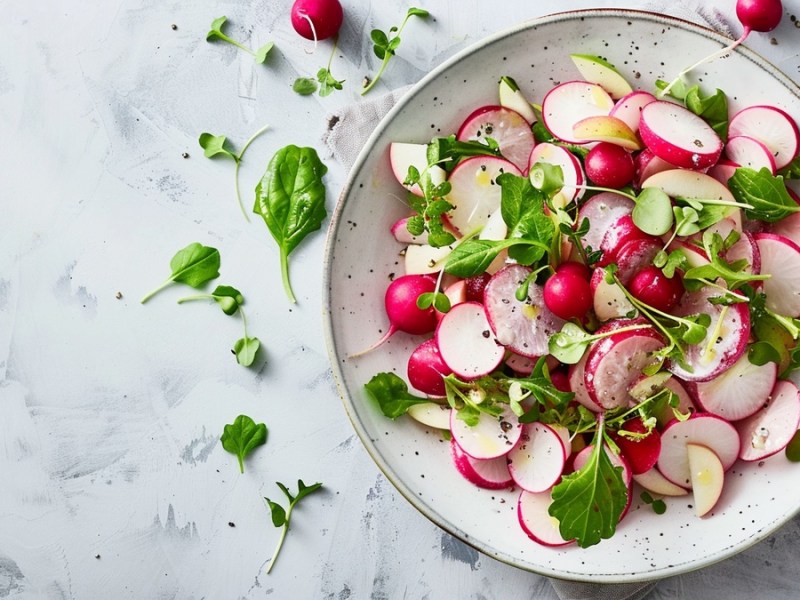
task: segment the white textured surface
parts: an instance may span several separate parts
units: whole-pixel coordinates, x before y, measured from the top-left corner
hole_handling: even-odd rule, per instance
[[[281,289],[276,250],[262,222],[245,223],[234,203],[232,163],[204,159],[196,141],[202,130],[226,134],[237,145],[266,122],[274,127],[248,150],[240,174],[245,202],[272,152],[288,143],[317,146],[327,126],[325,115],[356,99],[358,83],[377,67],[368,42],[369,29],[397,24],[406,10],[393,2],[344,1],[347,17],[332,72],[347,80],[345,90],[324,99],[298,97],[289,87],[296,76],[312,74],[327,61],[328,43],[311,56],[287,23],[289,0],[242,3],[138,0],[62,2],[6,2],[0,48],[0,203],[4,225],[0,241],[0,598],[452,598],[556,598],[547,580],[486,558],[440,531],[410,507],[379,474],[350,428],[330,376],[320,314],[323,234],[315,234],[292,255],[292,277],[300,304],[290,309]],[[436,21],[409,23],[399,54],[373,94],[411,83],[456,50],[502,27],[561,8],[642,4],[638,2],[571,2],[508,0],[502,6],[477,0],[429,0]],[[796,520],[765,542],[718,566],[660,583],[652,598],[778,598],[800,596],[794,566],[800,558],[800,521]],[[192,240],[219,247],[222,255],[222,282],[244,291],[250,329],[265,344],[267,361],[250,370],[237,366],[228,349],[242,326],[212,306],[174,304],[185,291],[174,286],[142,307],[137,300],[166,276],[170,256]],[[280,494],[273,481],[294,481],[324,481],[327,492],[310,498],[300,509],[273,574],[263,575],[277,537],[261,497]],[[269,443],[252,455],[243,476],[217,442],[223,426],[242,411],[269,425]],[[787,18],[769,45],[769,36],[754,37],[750,45],[797,78],[800,33]],[[254,47],[273,39],[278,49],[264,67],[231,46],[204,42],[209,23],[222,13],[230,17],[229,33]],[[345,173],[329,159],[329,208],[333,205]],[[800,3],[790,0],[786,12],[800,14]]]

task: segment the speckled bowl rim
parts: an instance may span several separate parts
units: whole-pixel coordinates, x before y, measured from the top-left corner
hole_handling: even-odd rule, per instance
[[[508,37],[529,29],[555,22],[607,17],[649,21],[679,28],[711,39],[723,45],[730,43],[730,39],[707,27],[679,18],[643,10],[603,8],[559,12],[528,20],[489,36],[465,48],[436,67],[412,87],[381,120],[367,140],[350,170],[331,218],[328,229],[324,255],[323,292],[323,315],[325,340],[334,379],[349,420],[371,458],[390,482],[407,501],[434,524],[483,554],[509,565],[545,576],[572,581],[613,584],[649,581],[655,579],[653,573],[648,571],[622,576],[587,575],[546,568],[537,569],[532,565],[501,553],[473,538],[418,499],[375,448],[354,404],[353,396],[345,383],[334,336],[330,294],[334,246],[342,221],[341,216],[348,198],[365,163],[378,139],[396,115],[426,89],[429,84],[456,63]],[[658,569],[658,579],[694,571],[722,561],[747,549],[770,536],[800,512],[799,503],[794,512],[786,513],[751,537],[747,542],[725,548],[701,560]],[[800,87],[772,63],[747,47],[739,46],[738,52],[771,75],[796,97],[800,98]]]

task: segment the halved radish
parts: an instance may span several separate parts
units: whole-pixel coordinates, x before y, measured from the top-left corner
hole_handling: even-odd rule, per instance
[[[658,157],[646,148],[636,154],[635,160],[635,180],[637,187],[641,188],[642,183],[654,175],[663,171],[672,170],[676,168],[675,166]]]
[[[502,489],[510,487],[513,483],[507,464],[506,456],[502,456],[491,459],[475,459],[465,453],[453,437],[451,441],[451,452],[454,463],[458,471],[469,481],[479,487],[487,489]]]
[[[777,169],[781,169],[790,163],[797,154],[800,147],[800,132],[793,118],[784,111],[774,106],[762,105],[758,105],[745,108],[734,115],[729,122],[729,136],[736,136],[743,135],[752,137],[760,141],[767,147],[774,158]]]
[[[490,105],[479,108],[469,115],[458,130],[457,139],[484,142],[488,137],[496,141],[502,156],[517,166],[519,170],[526,169],[529,157],[535,143],[530,123],[517,112],[508,108],[501,106]]]
[[[650,492],[665,496],[680,496],[687,495],[688,491],[684,488],[673,483],[664,477],[656,467],[653,468],[643,473],[633,475],[633,480],[641,486]]]
[[[631,151],[639,150],[642,146],[635,132],[622,120],[608,115],[599,115],[587,117],[578,121],[573,125],[572,136],[582,142],[607,142],[615,144]]]
[[[495,369],[502,362],[505,350],[492,333],[483,305],[476,302],[464,302],[453,307],[441,320],[436,328],[435,337],[442,360],[457,376],[466,379],[473,379],[486,375]]]
[[[740,458],[746,461],[762,460],[784,449],[797,431],[800,424],[800,394],[795,384],[787,380],[779,380],[773,390],[768,405],[750,417],[736,424],[741,441]]]
[[[570,57],[582,76],[588,82],[600,85],[603,89],[607,91],[611,97],[617,99],[632,93],[632,88],[625,78],[618,72],[616,68],[603,58],[597,56],[584,54],[571,54]]]
[[[636,273],[642,269],[652,264],[652,261],[661,249],[661,241],[649,235],[647,238],[630,240],[617,250],[614,260],[618,266],[617,276],[623,285],[627,285]]]
[[[591,277],[590,284],[593,296],[593,306],[595,314],[600,321],[607,321],[622,318],[629,314],[636,309],[629,301],[622,288],[614,283],[608,283],[605,278],[605,270],[601,268],[596,268]]]
[[[773,156],[767,146],[753,137],[741,135],[729,137],[725,147],[725,153],[728,159],[741,166],[757,170],[764,168],[768,169],[774,174],[776,171],[776,163]]]
[[[522,173],[513,163],[498,157],[479,156],[467,159],[458,164],[452,172],[448,180],[452,187],[451,191],[446,198],[454,207],[448,214],[449,222],[459,233],[466,234],[485,225],[491,215],[500,207],[501,187],[494,181],[501,173],[512,173],[521,177]],[[529,156],[525,156],[525,167]]]
[[[760,366],[752,364],[745,352],[733,365],[710,381],[689,383],[689,391],[703,410],[731,421],[735,421],[748,417],[758,411],[766,402],[777,378],[777,365],[772,361]]]
[[[448,406],[432,402],[424,403],[415,404],[409,407],[407,414],[419,423],[436,429],[449,430],[451,414],[452,409]]]
[[[640,438],[630,438],[620,433],[614,434],[614,439],[630,466],[631,471],[634,475],[643,473],[653,468],[658,460],[661,446],[660,434],[655,428],[648,432],[640,416],[626,422],[619,430],[633,432],[645,436]]]
[[[484,460],[497,458],[506,455],[517,443],[521,434],[521,428],[516,417],[508,407],[499,417],[493,417],[483,412],[479,412],[479,419],[477,424],[473,426],[467,425],[463,420],[459,418],[457,410],[451,411],[450,430],[454,439],[462,450],[472,458]]]
[[[656,101],[656,97],[646,91],[636,90],[619,99],[609,114],[625,122],[632,131],[638,132],[640,123],[642,109],[648,104]]]
[[[763,281],[763,290],[766,295],[766,304],[769,309],[784,316],[795,317],[800,317],[800,247],[788,238],[772,233],[759,233],[754,236],[760,253],[762,273],[771,275],[769,279]]]
[[[599,412],[603,409],[589,397],[584,381],[585,368],[587,356],[585,352],[579,362],[570,366],[568,372],[568,378],[570,389],[575,395],[573,399],[585,407],[594,412]]]
[[[574,139],[573,132],[573,127],[576,123],[584,118],[608,114],[614,104],[613,100],[605,90],[598,85],[581,81],[571,81],[558,85],[549,91],[542,102],[542,115],[545,126],[553,135],[563,141],[571,143],[581,143],[581,140]]]
[[[643,142],[656,156],[676,166],[688,169],[701,169],[712,166],[719,158],[723,147],[722,142],[714,130],[701,118],[682,106],[667,101],[657,101],[646,105],[642,110],[639,132]]]
[[[668,370],[687,381],[707,381],[716,377],[735,363],[745,351],[750,334],[750,314],[746,303],[735,304],[728,306],[714,305],[708,299],[717,296],[720,292],[710,287],[706,287],[697,291],[686,293],[674,311],[677,316],[685,316],[706,313],[711,319],[706,336],[700,343],[685,346],[685,359],[689,369],[683,367],[675,361],[668,362]]]
[[[595,342],[587,353],[584,380],[589,397],[604,409],[611,409],[626,405],[630,399],[628,389],[641,375],[644,368],[654,362],[653,353],[664,347],[664,341],[654,328],[624,331],[609,336]]]
[[[564,147],[545,142],[536,145],[530,155],[528,169],[537,163],[544,163],[561,167],[564,180],[564,188],[552,199],[555,207],[564,207],[572,201],[583,196],[584,190],[578,187],[586,183],[583,168],[577,158]]]
[[[530,375],[532,372],[538,357],[527,357],[511,352],[505,361],[505,364],[514,371],[519,374],[525,376]]]
[[[728,181],[734,174],[737,168],[741,166],[728,159],[720,159],[717,164],[710,168],[707,173],[709,175],[723,184],[727,186]]]
[[[541,492],[545,491],[555,484],[561,476],[566,458],[567,453],[560,435],[551,427],[542,423],[531,423],[523,426],[522,433],[519,440],[515,446],[507,455],[508,469],[515,483],[521,488],[530,492]]]
[[[542,287],[534,283],[529,283],[527,299],[522,303],[515,296],[516,291],[531,273],[531,269],[520,265],[509,265],[494,275],[487,285],[484,292],[484,302],[489,322],[498,342],[514,352],[523,356],[534,357],[548,354],[548,340],[552,334],[559,332],[565,321],[557,317],[544,305]],[[463,348],[467,353],[471,348]]]
[[[443,293],[448,298],[451,307],[464,302],[467,300],[466,286],[467,288],[466,280],[460,279],[451,283],[445,287]],[[437,310],[436,315],[437,319],[441,319],[446,314]]]
[[[558,520],[549,514],[549,508],[552,502],[550,490],[539,493],[532,493],[523,490],[519,497],[517,508],[518,520],[522,528],[531,540],[546,546],[561,546],[574,543],[574,540],[564,540],[560,533]]]
[[[407,224],[410,217],[403,217],[398,220],[391,226],[390,230],[395,239],[399,242],[405,244],[428,244],[428,233],[426,230],[418,236],[413,235],[408,231]]]
[[[419,197],[423,195],[421,188],[417,183],[406,187],[404,183],[408,175],[409,167],[413,166],[419,173],[423,173],[428,165],[427,152],[428,144],[420,144],[396,142],[392,142],[389,151],[389,159],[393,173],[400,184]],[[437,185],[446,180],[446,172],[439,165],[432,165],[428,171],[432,184]]]
[[[724,477],[724,471],[721,461],[714,451],[703,445],[690,443],[686,445],[687,451],[694,502],[695,514],[699,517],[706,515],[716,504],[722,492]]]
[[[622,216],[631,213],[635,205],[633,201],[624,196],[610,192],[603,192],[593,196],[587,200],[579,210],[576,223],[580,224],[588,218],[589,230],[581,240],[585,248],[591,247],[592,250],[598,250],[608,227]]]
[[[453,372],[442,359],[438,346],[434,338],[430,338],[416,347],[409,357],[407,368],[407,376],[410,384],[416,389],[426,394],[434,396],[444,396],[446,392],[443,378]]]
[[[734,427],[725,420],[717,416],[704,413],[698,413],[683,421],[673,420],[664,429],[661,436],[662,446],[661,452],[657,465],[661,473],[668,479],[677,485],[688,488],[692,485],[686,445],[690,443],[703,445],[713,450],[719,458],[724,470],[728,470],[737,459],[740,448],[739,435]]]
[[[669,245],[668,250],[671,251],[679,250],[683,253],[687,260],[687,265],[690,267],[698,267],[710,264],[710,261],[704,249],[700,248],[689,242],[678,239],[676,239]]]

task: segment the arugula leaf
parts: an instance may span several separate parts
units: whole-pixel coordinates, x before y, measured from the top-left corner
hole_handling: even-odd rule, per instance
[[[361,91],[362,96],[366,94],[375,84],[380,78],[399,45],[401,40],[400,35],[409,19],[414,16],[424,19],[428,17],[430,13],[426,10],[412,7],[408,9],[406,16],[399,27],[392,27],[389,31],[390,36],[378,29],[372,30],[370,36],[374,44],[373,49],[376,56],[383,61],[375,77],[365,85]]]
[[[716,132],[723,141],[727,140],[728,128],[728,107],[727,98],[724,92],[718,88],[713,95],[707,96],[702,96],[699,85],[695,85],[688,90],[684,99],[685,105],[688,109],[705,120]]]
[[[323,483],[315,483],[307,487],[302,480],[298,480],[298,492],[296,496],[292,495],[286,486],[280,482],[276,482],[276,484],[288,499],[289,503],[288,509],[285,510],[282,506],[265,497],[264,499],[270,509],[272,522],[274,526],[283,528],[276,548],[265,573],[269,574],[277,559],[289,528],[293,510],[299,503],[303,499],[313,493],[322,488]]]
[[[532,186],[530,180],[526,177],[522,177],[509,173],[503,173],[497,177],[496,181],[501,187],[501,214],[508,228],[507,238],[539,241],[541,245],[509,247],[509,256],[522,264],[531,264],[541,259],[550,245],[555,234],[555,227],[552,220],[545,214],[544,204],[544,196]]]
[[[427,398],[419,397],[409,393],[407,384],[400,377],[393,373],[383,372],[372,377],[364,387],[369,397],[377,403],[382,413],[390,419],[394,419],[406,413],[412,405],[430,402]]]
[[[267,437],[267,428],[264,423],[256,424],[252,418],[246,415],[239,415],[232,424],[225,425],[221,439],[222,446],[227,451],[237,456],[239,464],[240,472],[244,473],[244,459],[249,454],[257,447],[266,443]]]
[[[772,175],[769,169],[765,167],[759,171],[741,166],[735,170],[734,174],[728,181],[728,187],[737,201],[750,207],[745,209],[745,215],[749,218],[774,223],[793,213],[800,211],[800,207],[789,195],[786,189],[783,177]]]
[[[453,250],[448,256],[444,268],[445,272],[463,278],[472,277],[483,273],[502,250],[518,244],[525,244],[525,240],[516,239],[494,240],[470,239],[455,246]]]
[[[236,313],[240,306],[244,301],[243,295],[237,289],[230,286],[218,286],[211,294],[205,294],[195,295],[178,299],[177,303],[181,304],[188,301],[194,301],[204,299],[210,299],[216,301],[226,315],[232,315]]]
[[[792,179],[800,179],[800,156],[797,156],[787,165],[781,169],[777,174],[781,176],[785,179],[783,180]]]
[[[565,476],[552,490],[552,502],[548,510],[549,514],[559,520],[559,533],[566,540],[575,539],[580,547],[586,548],[612,536],[627,501],[627,490],[622,478],[622,467],[614,467],[604,447],[605,424],[602,414],[598,421],[597,429],[592,443],[594,447],[587,462],[580,470]]]
[[[303,96],[310,95],[317,91],[318,86],[317,81],[311,78],[301,77],[296,79],[292,87],[293,91]]]
[[[449,173],[463,159],[475,156],[500,156],[499,146],[469,140],[465,141],[457,140],[453,134],[447,137],[434,138],[428,145],[427,154],[428,165],[439,165]]]
[[[274,43],[270,42],[261,47],[255,52],[246,46],[225,34],[222,29],[227,20],[226,16],[222,16],[213,20],[211,27],[206,36],[206,40],[210,42],[217,40],[223,41],[231,44],[251,55],[257,64],[261,64],[265,61],[267,56],[274,46]]]
[[[688,269],[684,274],[684,280],[707,280],[714,281],[719,278],[724,280],[729,290],[735,290],[744,284],[753,281],[760,281],[768,279],[771,275],[753,275],[743,271],[750,264],[744,259],[729,263],[722,256],[727,249],[721,235],[706,229],[702,238],[703,248],[711,263],[706,265]]]
[[[325,187],[322,181],[327,169],[313,148],[289,145],[277,151],[271,160],[264,175],[256,187],[256,198],[254,212],[262,216],[273,238],[279,246],[282,282],[290,302],[297,302],[289,281],[288,256],[308,234],[319,229],[327,214],[325,203]]]
[[[530,375],[518,380],[520,387],[530,392],[533,397],[543,406],[551,406],[556,408],[563,409],[576,395],[572,392],[564,392],[558,389],[553,383],[546,362],[546,356],[542,356],[537,361]],[[526,422],[521,417],[520,422]]]
[[[158,292],[174,282],[184,283],[192,287],[197,288],[219,276],[220,258],[219,252],[216,248],[204,246],[196,242],[190,244],[176,253],[170,261],[170,265],[172,272],[170,276],[165,282],[142,298],[141,303],[143,304]]]

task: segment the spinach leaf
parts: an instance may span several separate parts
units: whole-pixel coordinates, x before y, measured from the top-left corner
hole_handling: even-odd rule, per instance
[[[298,480],[298,492],[295,497],[284,484],[276,481],[276,484],[288,499],[289,503],[288,509],[285,509],[280,505],[266,497],[264,498],[271,512],[271,519],[274,526],[283,528],[276,548],[270,560],[266,573],[269,574],[277,559],[288,531],[293,510],[299,503],[303,499],[321,488],[323,484],[318,482],[307,487],[302,480]]]
[[[501,214],[508,228],[507,238],[538,241],[542,245],[521,245],[509,248],[509,256],[522,264],[529,265],[541,259],[551,244],[555,233],[555,224],[545,213],[545,198],[543,193],[533,187],[529,179],[509,173],[505,173],[498,176],[496,180],[501,187]]]
[[[734,174],[728,181],[728,187],[737,201],[750,207],[744,210],[748,218],[774,223],[793,213],[800,211],[800,207],[788,194],[783,178],[782,176],[773,176],[766,166],[759,171],[741,166],[735,170]]]
[[[267,428],[264,423],[256,424],[252,418],[246,415],[239,415],[232,424],[225,425],[221,439],[222,446],[227,451],[237,456],[239,464],[240,472],[244,473],[244,459],[249,454],[257,447],[266,443],[267,435]]]
[[[383,372],[372,377],[364,387],[369,397],[377,403],[382,413],[390,419],[394,419],[406,413],[412,405],[430,402],[427,398],[419,397],[409,393],[407,384],[400,377],[393,373]]]
[[[313,148],[289,145],[277,151],[271,160],[263,177],[256,187],[255,213],[261,215],[279,247],[282,279],[284,288],[290,301],[295,304],[296,300],[290,284],[288,266],[288,256],[307,235],[319,229],[327,214],[325,203],[325,187],[322,181],[327,169]]]
[[[728,128],[728,107],[727,98],[724,92],[718,88],[713,95],[707,96],[702,96],[699,85],[695,85],[688,90],[684,99],[686,107],[694,113],[704,119],[716,132],[724,142],[727,138]]]
[[[165,282],[142,298],[141,303],[145,303],[155,294],[174,282],[184,283],[192,287],[197,288],[219,276],[220,258],[219,252],[216,248],[204,246],[196,242],[190,244],[176,253],[170,261],[170,265],[172,272],[170,276]]]

